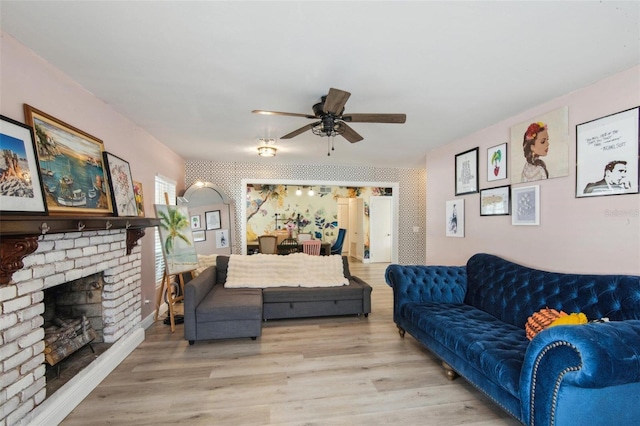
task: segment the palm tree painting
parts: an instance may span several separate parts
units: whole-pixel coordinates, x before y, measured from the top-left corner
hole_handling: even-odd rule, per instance
[[[162,248],[168,276],[194,270],[198,267],[198,261],[194,243],[189,218],[189,213],[187,208],[183,206],[162,205],[158,204],[154,206],[157,216],[160,220],[159,230]]]

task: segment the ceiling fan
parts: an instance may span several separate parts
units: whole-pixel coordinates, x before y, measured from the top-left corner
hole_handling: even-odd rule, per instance
[[[364,138],[346,123],[405,123],[406,119],[406,114],[358,113],[344,114],[344,107],[351,94],[345,91],[333,88],[330,88],[329,93],[321,97],[321,101],[312,106],[314,115],[306,114],[259,110],[253,110],[251,113],[271,115],[279,115],[300,117],[317,120],[281,137],[281,139],[290,139],[303,133],[310,130],[315,134],[321,136],[332,136],[341,135],[351,143],[360,142]]]

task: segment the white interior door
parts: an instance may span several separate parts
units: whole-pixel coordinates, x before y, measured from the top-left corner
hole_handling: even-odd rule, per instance
[[[392,215],[392,197],[386,196],[375,196],[370,198],[370,262],[383,262],[390,263],[392,259],[392,242],[393,238]]]

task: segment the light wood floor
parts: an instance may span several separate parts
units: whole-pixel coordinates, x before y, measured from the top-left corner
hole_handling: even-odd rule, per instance
[[[519,425],[461,377],[451,383],[446,378],[439,361],[411,337],[400,338],[392,319],[392,292],[384,281],[385,264],[362,264],[352,259],[350,271],[372,285],[372,312],[368,318],[348,317],[270,321],[263,324],[263,335],[256,340],[240,339],[198,342],[191,346],[183,339],[182,325],[172,334],[169,327],[158,321],[146,331],[146,340],[68,416],[63,425],[156,425],[171,424],[204,425],[382,425],[394,423],[405,425]]]

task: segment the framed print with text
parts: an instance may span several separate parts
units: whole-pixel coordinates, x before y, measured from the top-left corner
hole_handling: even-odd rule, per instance
[[[478,147],[456,155],[455,158],[455,196],[479,192],[478,191]]]
[[[216,211],[211,211],[205,212],[205,216],[206,230],[216,230],[221,228],[220,210],[214,210]]]
[[[626,194],[638,194],[639,190],[640,122],[640,106],[620,112],[581,124],[576,125],[576,198]]]

